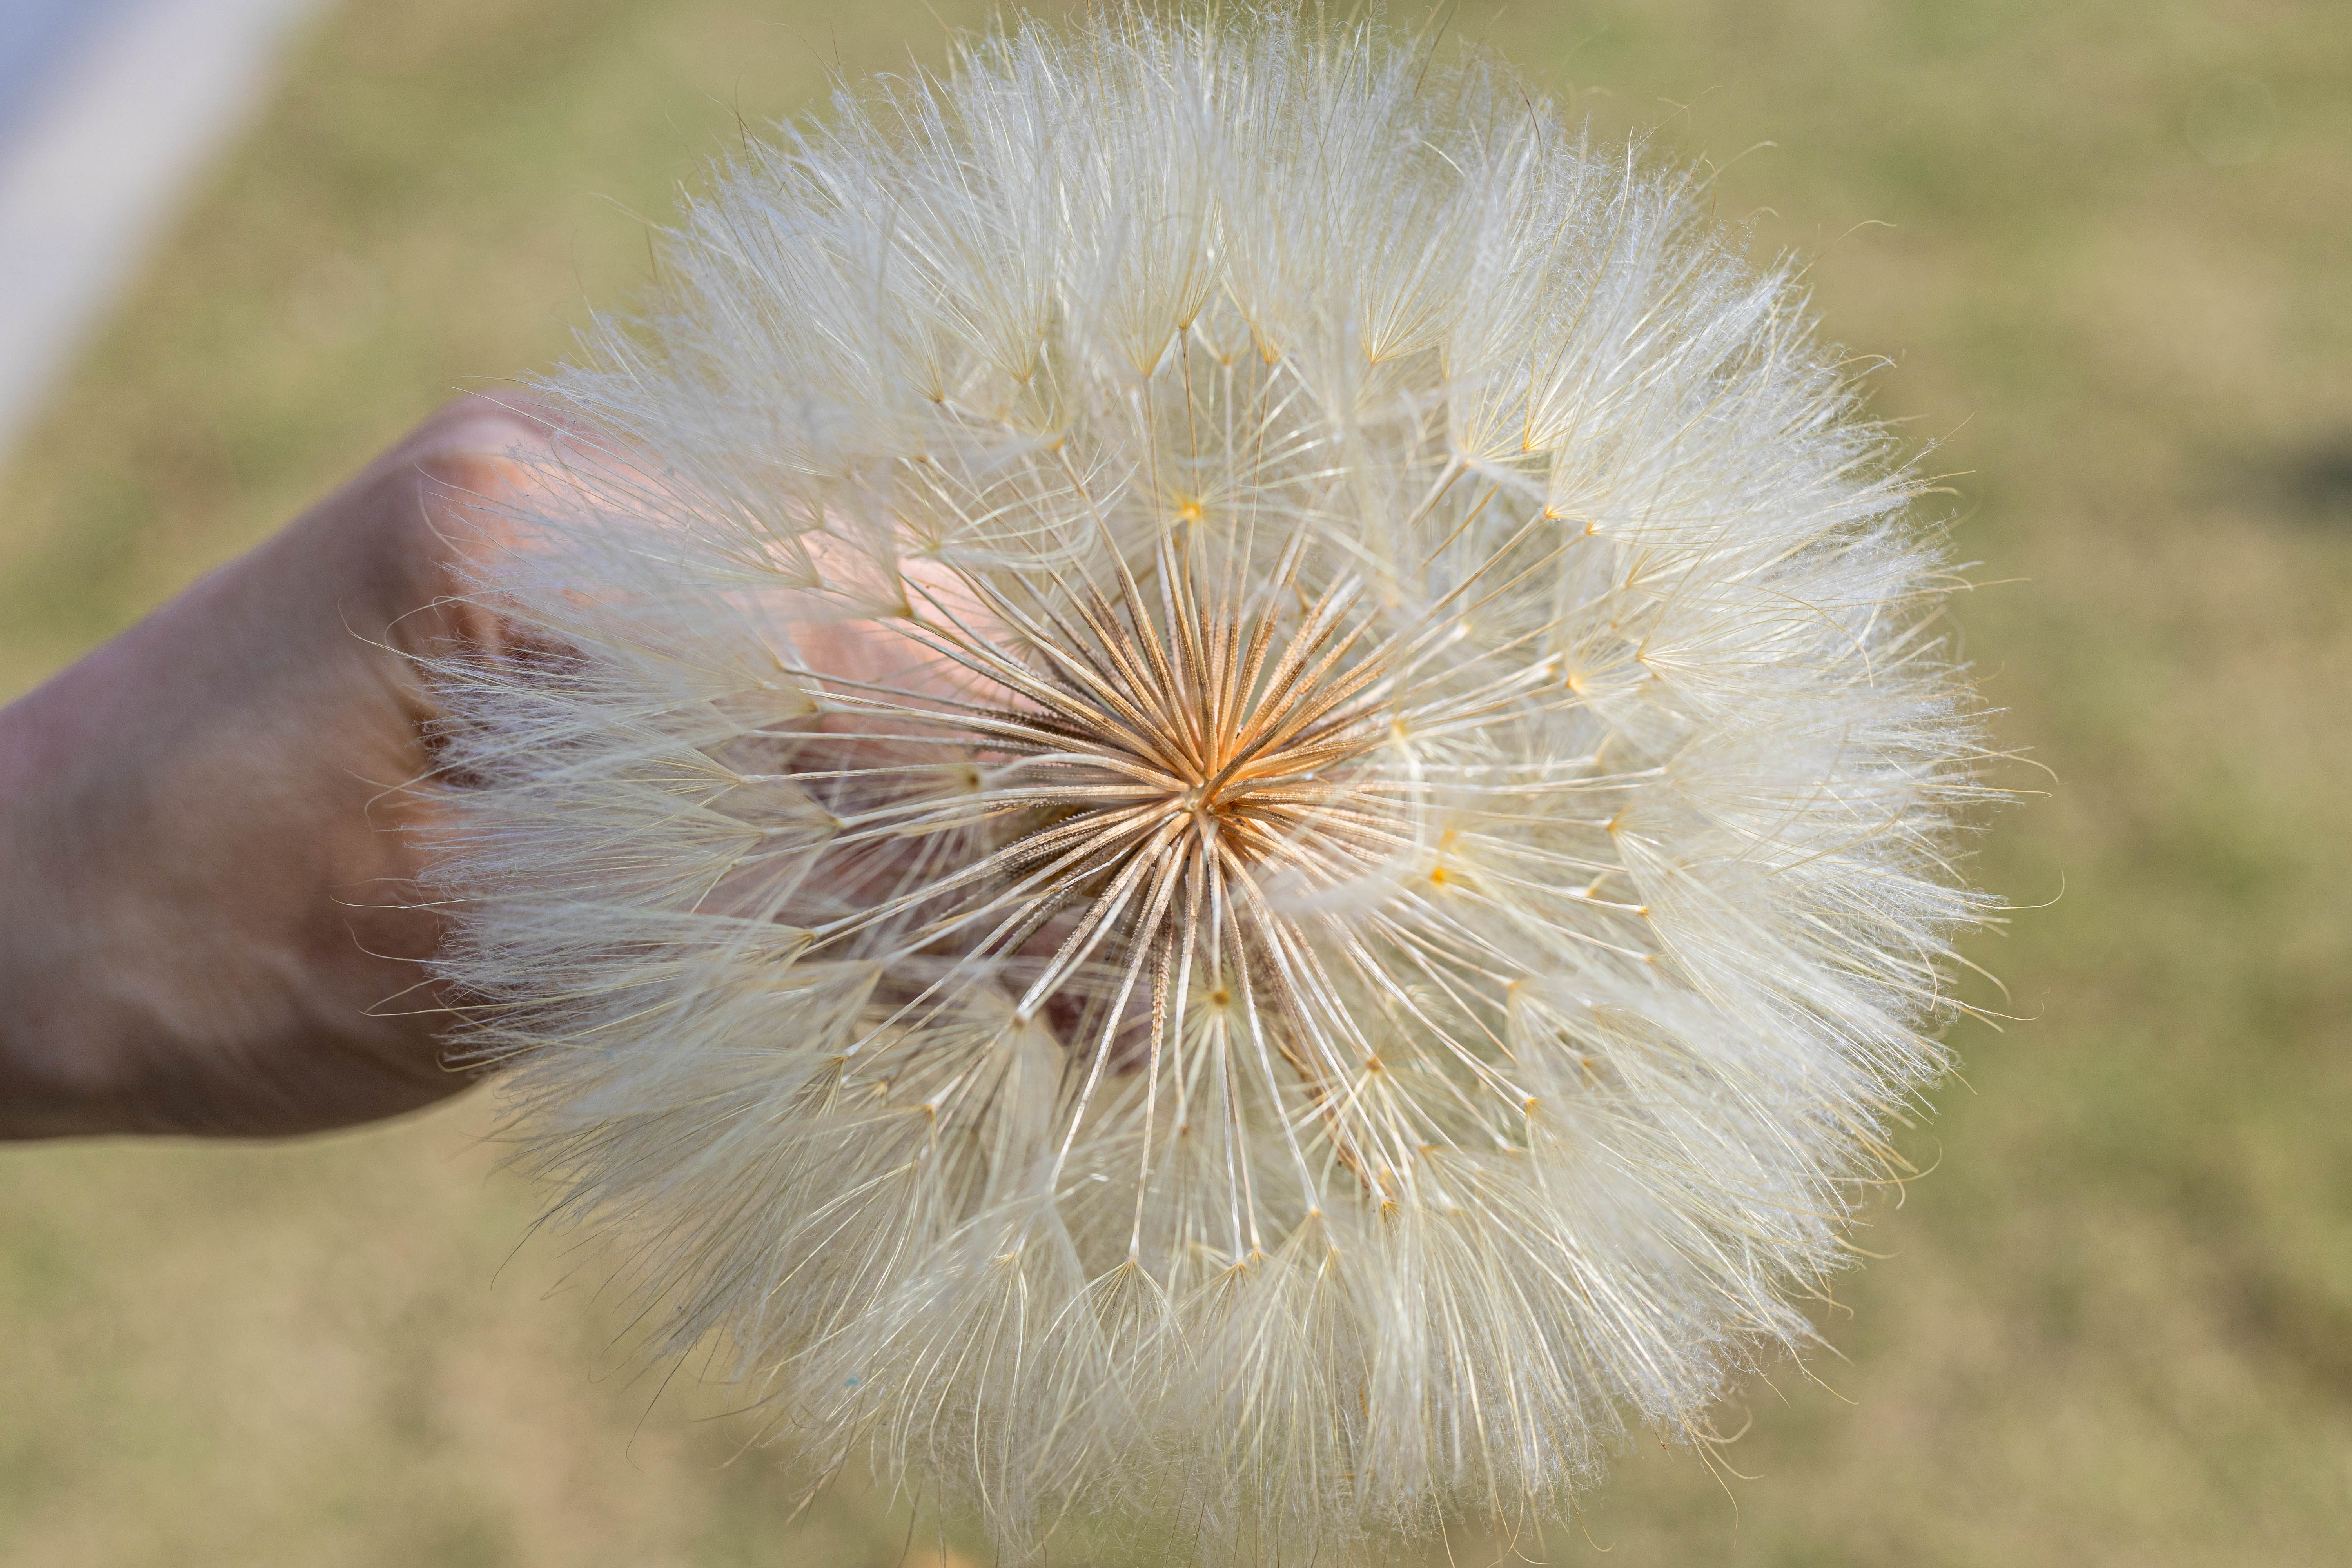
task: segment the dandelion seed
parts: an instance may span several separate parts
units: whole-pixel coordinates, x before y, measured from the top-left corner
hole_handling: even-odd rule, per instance
[[[1016,1550],[1070,1505],[1178,1506],[1213,1541],[1302,1541],[1318,1550],[1465,1510],[1510,1528],[1552,1518],[1630,1421],[1692,1434],[1731,1377],[1810,1335],[1790,1300],[1841,1264],[1839,1234],[1905,1100],[1937,1072],[1948,939],[1987,907],[1947,869],[1955,812],[1980,796],[1972,709],[1936,621],[1944,565],[1903,510],[1908,482],[1811,329],[1788,274],[1753,272],[1707,221],[1697,183],[1583,142],[1491,63],[1443,64],[1366,29],[1167,24],[1120,12],[1063,37],[1032,29],[971,46],[951,77],[845,95],[833,125],[745,150],[668,238],[666,303],[641,322],[602,321],[550,389],[588,428],[495,591],[566,658],[446,668],[453,763],[474,779],[442,879],[464,915],[446,968],[470,994],[558,1215],[617,1237],[665,1350],[721,1336],[801,1445],[961,1488]]]

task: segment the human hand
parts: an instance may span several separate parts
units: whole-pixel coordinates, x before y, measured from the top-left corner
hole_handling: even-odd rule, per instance
[[[414,904],[414,881],[444,786],[425,783],[434,706],[416,657],[499,652],[499,617],[465,600],[464,563],[501,542],[494,503],[530,482],[521,458],[547,444],[547,416],[527,405],[472,398],[446,407],[351,483],[254,551],[200,580],[158,611],[0,713],[0,1137],[148,1132],[267,1135],[314,1131],[397,1114],[462,1090],[472,1079],[443,1065],[442,1037],[455,1019],[422,966],[440,938],[440,917]]]

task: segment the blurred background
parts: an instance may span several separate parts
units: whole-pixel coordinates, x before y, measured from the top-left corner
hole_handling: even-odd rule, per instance
[[[1999,816],[1975,870],[2021,910],[1971,953],[2008,983],[2021,1023],[1955,1032],[1964,1070],[1907,1146],[1928,1174],[1882,1205],[1823,1327],[1841,1354],[1775,1374],[1726,1413],[1736,1478],[1643,1438],[1538,1556],[1612,1564],[2302,1564],[2352,1559],[2352,6],[2291,0],[1484,0],[1453,14],[1450,34],[1497,47],[1595,126],[1720,164],[1723,215],[1753,223],[1759,252],[1804,251],[1827,332],[1894,363],[1874,377],[1875,410],[1927,444],[1978,591],[1958,606],[2005,744],[2047,767],[2006,781],[2043,794]],[[560,357],[589,303],[625,303],[648,275],[646,226],[738,128],[821,105],[828,78],[942,60],[948,30],[987,19],[971,0],[5,0],[0,37],[0,699],[23,690],[313,501],[444,398]],[[518,1247],[535,1200],[499,1166],[478,1097],[392,1126],[274,1147],[110,1142],[0,1150],[0,1563],[31,1564],[887,1564],[992,1560],[972,1536],[849,1480],[810,1508],[718,1391],[639,1369],[611,1348],[622,1323],[556,1244]],[[1494,1562],[1493,1546],[1456,1537],[1456,1563]],[[1105,1556],[1079,1532],[1055,1561]]]

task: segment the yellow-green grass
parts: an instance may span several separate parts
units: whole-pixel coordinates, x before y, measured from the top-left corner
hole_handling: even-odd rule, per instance
[[[1931,1173],[1878,1212],[1824,1327],[1841,1352],[1751,1390],[1726,1486],[1687,1449],[1638,1442],[1550,1554],[1620,1563],[2319,1563],[2352,1552],[2352,12],[2324,3],[2196,6],[2180,0],[1517,4],[1457,16],[1608,130],[1648,126],[1666,151],[1717,159],[1725,215],[1754,218],[1759,247],[1807,249],[1828,331],[1895,363],[1875,377],[1877,410],[1938,447],[1958,549],[1989,585],[1958,606],[2002,739],[2055,772],[1986,839],[1979,874],[2027,910],[1973,952],[2011,984],[2024,1024],[1956,1032],[1967,1075],[1906,1147]],[[893,1563],[906,1548],[908,1511],[852,1485],[788,1524],[798,1492],[713,1391],[646,1375],[608,1347],[623,1326],[589,1267],[543,1241],[507,1262],[534,1201],[478,1141],[489,1116],[478,1100],[391,1127],[275,1148],[105,1143],[0,1153],[0,1561],[14,1563]],[[19,689],[276,526],[443,397],[560,356],[587,302],[622,303],[646,270],[643,222],[736,126],[817,101],[827,76],[933,60],[978,4],[369,0],[317,26],[260,124],[203,189],[0,479],[0,691]],[[2267,85],[2276,133],[2252,163],[2210,167],[2185,128],[2250,96],[2232,72]],[[927,1514],[913,1560],[940,1548]]]

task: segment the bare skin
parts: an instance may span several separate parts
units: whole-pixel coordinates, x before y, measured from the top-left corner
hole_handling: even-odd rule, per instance
[[[462,558],[493,545],[497,529],[480,503],[528,482],[509,454],[543,446],[549,430],[529,408],[473,399],[447,406],[352,482],[252,552],[223,567],[0,714],[0,1138],[142,1132],[279,1136],[394,1116],[463,1090],[473,1080],[442,1060],[450,1015],[422,968],[441,936],[439,917],[415,905],[414,881],[436,803],[426,744],[435,708],[413,655],[499,651],[498,617],[463,601]]]
[[[396,1116],[462,1091],[477,1079],[445,1058],[457,1017],[426,968],[445,929],[415,885],[452,785],[436,778],[429,740],[439,713],[419,658],[507,654],[516,628],[468,599],[467,564],[511,545],[496,503],[524,499],[555,430],[545,412],[520,402],[469,398],[444,408],[332,497],[0,713],[0,1140],[135,1132],[276,1137]],[[802,627],[802,654],[819,668],[861,679],[958,689],[964,677],[853,619]],[[991,618],[953,574],[918,563],[907,576],[966,624],[989,629]]]

